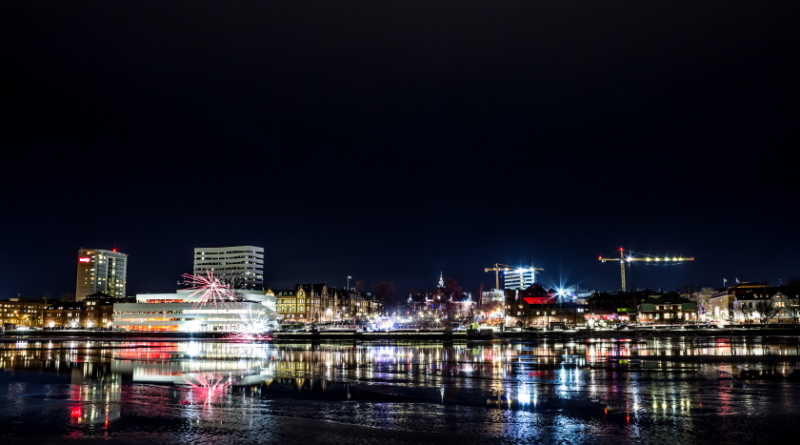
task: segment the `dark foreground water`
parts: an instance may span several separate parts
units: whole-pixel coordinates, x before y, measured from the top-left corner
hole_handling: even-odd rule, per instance
[[[65,340],[57,339],[4,340],[0,345],[0,438],[1,442],[158,444],[163,443],[212,444],[276,442],[295,444],[334,443],[669,443],[796,443],[800,437],[800,375],[799,338],[691,338],[670,340],[626,341],[601,340],[507,344],[487,343],[252,344],[248,343]]]

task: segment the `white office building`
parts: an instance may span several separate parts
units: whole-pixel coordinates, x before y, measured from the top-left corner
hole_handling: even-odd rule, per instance
[[[87,296],[100,292],[115,298],[125,298],[126,294],[127,275],[127,261],[128,255],[115,250],[89,249],[80,248],[79,252],[76,291],[75,297],[78,302],[84,300]]]
[[[536,282],[535,277],[536,271],[532,268],[521,268],[511,271],[504,271],[503,274],[504,289],[509,290],[526,289]]]
[[[259,313],[275,320],[282,318],[276,311],[276,298],[257,291],[236,291],[237,301],[223,303],[199,305],[200,295],[191,290],[180,290],[174,293],[142,294],[136,295],[136,303],[114,303],[113,327],[133,331],[164,332],[236,332],[241,330],[243,322]]]
[[[252,246],[234,246],[232,247],[207,247],[194,249],[194,261],[193,274],[198,275],[205,275],[207,271],[212,271],[215,277],[230,279],[242,279],[248,289],[254,289],[259,290],[263,288],[263,278],[264,248]]]

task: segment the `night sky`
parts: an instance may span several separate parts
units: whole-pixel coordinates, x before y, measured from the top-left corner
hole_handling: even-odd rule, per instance
[[[633,267],[628,286],[671,289],[722,285],[722,279],[777,282],[800,273],[798,140],[800,91],[800,3],[791,1],[398,1],[29,1],[5,0],[0,8],[2,44],[2,236],[0,240],[0,298],[74,292],[79,247],[114,248],[129,254],[128,294],[173,291],[180,274],[191,270],[193,247],[250,244],[266,248],[265,282],[273,287],[326,280],[330,286],[342,286],[348,274],[368,284],[393,280],[400,291],[432,289],[442,271],[470,291],[493,286],[494,274],[482,272],[494,262],[545,267],[540,281],[607,290],[619,288],[619,265],[597,262],[598,255],[614,255],[620,247],[654,255],[695,256],[695,263],[670,267]]]

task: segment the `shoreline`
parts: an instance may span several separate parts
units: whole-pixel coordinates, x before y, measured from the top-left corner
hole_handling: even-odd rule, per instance
[[[608,339],[639,341],[659,338],[736,337],[791,337],[800,336],[800,328],[777,328],[755,329],[732,328],[714,329],[614,330],[546,331],[516,331],[494,332],[491,338],[479,339],[468,339],[465,332],[446,333],[442,332],[373,332],[367,333],[345,332],[279,332],[273,334],[274,339],[254,341],[261,343],[306,341],[407,341],[486,342],[501,341],[561,340],[566,341],[575,340]],[[51,331],[4,331],[0,337],[0,341],[39,339],[77,339],[161,341],[214,341],[239,342],[243,339],[229,337],[230,333],[152,333],[109,331]]]

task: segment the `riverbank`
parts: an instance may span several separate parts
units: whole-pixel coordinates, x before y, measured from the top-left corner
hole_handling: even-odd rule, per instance
[[[364,341],[391,340],[418,340],[467,341],[466,332],[447,333],[442,331],[402,332],[383,332],[323,331],[321,332],[276,332],[272,334],[274,341],[317,341],[321,340]],[[56,338],[79,337],[103,339],[131,339],[135,338],[162,339],[198,339],[241,340],[230,333],[217,333],[203,332],[197,333],[175,332],[106,331],[57,330],[27,330],[23,331],[5,331],[1,338]]]
[[[712,337],[746,336],[750,337],[777,336],[800,336],[800,328],[768,328],[764,329],[744,328],[699,328],[651,329],[644,329],[600,330],[536,331],[515,331],[495,332],[492,338],[503,340],[515,340],[520,341],[542,339],[582,340],[595,338],[604,339],[636,340],[654,338]]]
[[[715,328],[705,329],[677,328],[673,329],[581,330],[553,331],[496,331],[489,337],[469,341],[513,341],[615,339],[633,341],[654,338],[716,337],[740,336],[763,337],[800,336],[800,328],[768,328],[764,329],[730,328]],[[386,341],[467,341],[467,334],[463,332],[426,331],[416,332],[403,331],[399,332],[381,332],[324,331],[320,332],[273,332],[273,341]],[[111,339],[186,340],[241,340],[228,333],[143,332],[127,331],[89,331],[71,330],[67,331],[49,330],[36,331],[27,330],[23,331],[4,331],[0,338],[9,339],[76,338]]]

